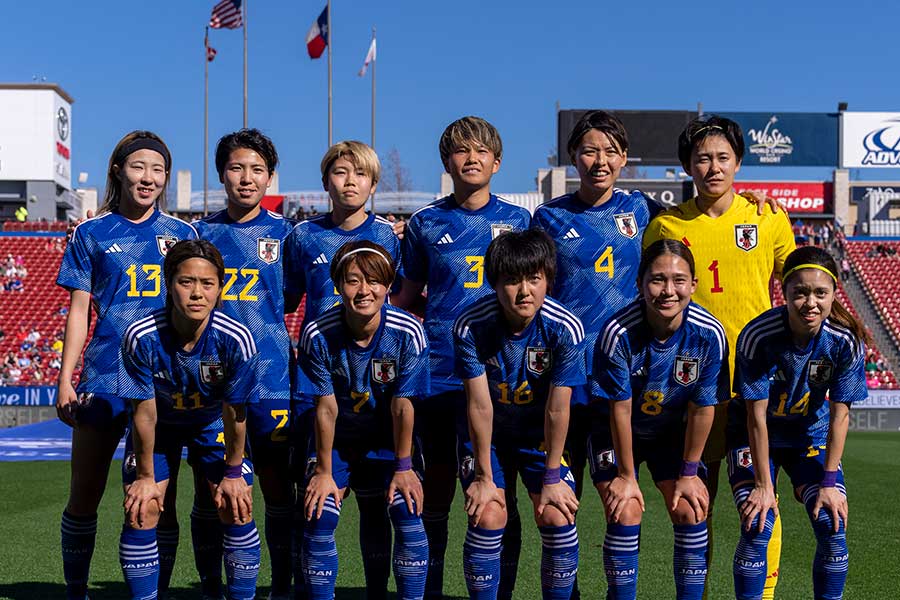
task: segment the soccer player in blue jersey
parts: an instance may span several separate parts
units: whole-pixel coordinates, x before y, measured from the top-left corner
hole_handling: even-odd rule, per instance
[[[674,530],[674,575],[678,600],[699,600],[704,593],[708,542],[706,519],[709,501],[701,455],[713,421],[715,405],[730,396],[727,355],[728,347],[723,327],[710,313],[690,300],[697,284],[692,253],[681,241],[663,239],[652,244],[644,251],[637,273],[642,297],[615,314],[602,329],[596,343],[592,380],[592,431],[588,443],[591,476],[604,504],[607,523],[603,559],[608,586],[607,598],[619,600],[634,599],[637,593],[638,551],[644,502],[638,482],[638,468],[645,460],[654,482],[663,495]]]
[[[71,293],[58,387],[57,406],[58,417],[73,428],[70,494],[61,522],[61,545],[67,599],[82,600],[86,597],[90,564],[95,542],[97,511],[106,483],[112,456],[129,420],[130,405],[119,393],[117,385],[123,364],[117,358],[125,328],[139,317],[163,306],[166,294],[161,265],[169,249],[177,241],[197,237],[193,227],[163,213],[172,157],[163,141],[150,131],[133,131],[122,138],[115,147],[109,161],[105,197],[97,216],[75,227],[62,260],[57,283]],[[82,371],[77,387],[73,387],[72,377],[88,335],[91,305],[98,316],[93,335],[84,354]],[[175,545],[160,543],[160,561],[170,574],[175,555]]]
[[[285,314],[296,310],[300,296],[285,293],[284,244],[294,225],[281,215],[262,208],[261,202],[272,180],[279,159],[272,140],[255,129],[244,129],[224,136],[218,142],[215,156],[216,168],[226,191],[227,208],[194,223],[200,237],[212,242],[222,254],[225,264],[225,285],[222,291],[222,312],[244,324],[259,342],[258,378],[260,402],[248,408],[247,423],[249,444],[254,466],[265,501],[265,533],[272,569],[271,600],[285,600],[291,592],[291,537],[292,487],[288,468],[291,346],[284,319]],[[221,533],[214,507],[195,506],[191,516],[191,528],[204,594],[213,597],[221,596]]]
[[[166,307],[132,323],[125,332],[122,348],[124,368],[119,380],[119,393],[133,403],[134,415],[123,468],[125,522],[120,539],[120,563],[133,600],[157,599],[159,564],[156,529],[169,480],[177,474],[183,448],[187,448],[189,462],[201,471],[205,479],[195,493],[211,496],[222,524],[229,599],[254,599],[260,559],[259,537],[252,516],[252,466],[244,462],[247,406],[258,402],[257,378],[259,354],[251,331],[237,321],[215,310],[226,277],[222,256],[208,240],[185,240],[174,245],[165,259],[164,273],[167,286]]]
[[[841,464],[849,423],[849,405],[867,398],[864,365],[866,330],[834,297],[839,278],[836,262],[824,249],[806,246],[793,251],[784,261],[783,290],[787,306],[770,309],[751,321],[740,334],[737,344],[736,398],[729,407],[729,477],[742,525],[733,567],[736,599],[761,599],[766,576],[767,548],[777,510],[775,485],[780,468],[789,475],[795,496],[806,508],[817,542],[813,566],[813,596],[818,600],[841,599],[849,566],[845,530],[848,514],[847,496]]]
[[[578,539],[574,521],[578,503],[574,491],[574,481],[562,458],[569,418],[572,387],[586,383],[583,353],[584,329],[578,317],[547,295],[553,285],[556,268],[554,243],[545,232],[534,229],[502,234],[489,245],[485,258],[485,276],[496,293],[477,301],[464,310],[454,324],[455,368],[465,387],[470,440],[459,439],[459,476],[465,491],[469,525],[463,550],[464,572],[470,599],[496,599],[500,582],[502,538],[507,519],[505,488],[514,487],[520,473],[534,507],[534,516],[542,537],[541,586],[543,599],[569,599],[578,565]]]
[[[402,246],[404,279],[399,293],[391,297],[394,305],[411,309],[419,304],[422,292],[427,284],[424,323],[430,346],[432,396],[420,404],[417,411],[427,464],[423,518],[429,541],[429,572],[426,598],[442,598],[444,556],[447,545],[449,512],[456,486],[456,431],[446,425],[464,414],[465,397],[461,380],[454,374],[452,325],[464,307],[491,292],[484,279],[484,254],[491,240],[506,231],[528,229],[531,216],[526,209],[513,205],[490,193],[490,179],[501,168],[502,142],[496,129],[484,119],[468,116],[453,122],[443,132],[439,145],[442,164],[453,180],[454,192],[413,213],[408,222]],[[514,560],[504,563],[504,572],[512,578],[501,588],[511,596],[518,559],[520,523],[514,502],[510,504],[504,555],[508,549]],[[506,491],[514,497],[515,488]]]
[[[395,537],[392,561],[399,599],[412,600],[423,598],[427,565],[427,540],[421,519],[422,487],[413,462],[421,472],[421,458],[413,442],[414,414],[412,400],[427,396],[429,387],[427,342],[423,328],[415,317],[385,302],[396,273],[394,263],[384,246],[362,240],[344,244],[332,258],[331,277],[338,287],[343,302],[305,323],[300,342],[300,360],[315,395],[315,450],[310,455],[304,501],[307,524],[303,533],[302,562],[310,599],[332,600],[339,566],[334,536],[340,514],[341,502],[348,487],[357,490],[379,489],[381,503],[388,506]]]
[[[304,324],[320,316],[340,301],[340,295],[330,273],[332,259],[339,248],[350,241],[367,240],[383,246],[396,265],[400,263],[400,242],[390,221],[366,211],[366,202],[374,191],[381,175],[380,161],[372,148],[359,141],[343,141],[329,148],[321,162],[322,183],[331,200],[332,209],[329,213],[311,218],[296,225],[286,241],[287,269],[286,277],[290,293],[299,297],[306,293]],[[382,489],[356,489],[356,496],[360,511],[360,542],[368,596],[372,600],[386,597],[390,566],[391,526],[382,498]],[[293,437],[301,445],[294,449],[295,456],[306,457],[306,439],[312,432],[311,416],[314,403],[314,386],[299,368],[292,401]],[[302,506],[295,512],[294,535],[296,540],[302,539]],[[302,585],[302,574],[295,563],[295,584]],[[302,502],[302,488],[297,495],[297,502]],[[303,484],[302,473],[297,483]]]

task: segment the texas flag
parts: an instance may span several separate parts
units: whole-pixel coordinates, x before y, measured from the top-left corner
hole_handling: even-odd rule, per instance
[[[309,57],[315,59],[320,57],[328,45],[328,38],[329,34],[328,27],[328,8],[326,4],[326,7],[312,25],[307,34],[306,41]]]

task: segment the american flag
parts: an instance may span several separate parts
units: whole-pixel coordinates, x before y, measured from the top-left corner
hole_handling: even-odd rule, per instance
[[[234,29],[242,26],[242,21],[241,0],[223,0],[213,7],[209,26],[213,28],[223,28]]]

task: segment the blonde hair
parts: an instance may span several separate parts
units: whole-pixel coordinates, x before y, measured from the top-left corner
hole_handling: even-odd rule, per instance
[[[486,120],[475,116],[466,116],[455,121],[446,127],[440,139],[439,150],[442,164],[446,165],[450,156],[455,149],[461,147],[469,147],[476,143],[482,145],[493,153],[497,160],[501,160],[503,150],[501,138],[496,128]]]
[[[354,140],[348,140],[339,142],[330,147],[323,157],[320,166],[323,183],[327,183],[327,175],[334,162],[343,156],[348,160],[371,177],[373,185],[381,179],[381,166],[380,161],[374,149],[362,142]]]
[[[168,148],[160,137],[153,132],[141,130],[136,130],[127,134],[119,140],[110,156],[107,175],[106,188],[103,202],[97,211],[97,216],[114,211],[119,207],[121,200],[121,181],[114,167],[123,168],[126,156],[120,156],[124,148],[139,139],[146,138],[159,143],[165,151],[164,157],[166,164],[166,175],[165,184],[156,201],[157,208],[164,212],[166,208],[166,192],[170,179],[170,172],[171,156]]]

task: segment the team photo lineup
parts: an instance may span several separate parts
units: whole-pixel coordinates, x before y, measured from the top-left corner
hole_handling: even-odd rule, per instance
[[[697,196],[670,209],[615,184],[628,160],[629,137],[620,119],[598,109],[581,116],[568,138],[567,151],[580,181],[578,189],[542,204],[532,212],[491,193],[491,178],[502,167],[503,145],[497,129],[484,119],[468,115],[449,123],[436,145],[454,190],[395,223],[365,209],[383,174],[374,149],[352,139],[333,144],[321,159],[321,180],[332,209],[297,222],[261,206],[280,161],[273,142],[257,129],[242,129],[220,137],[213,161],[226,195],[226,208],[188,224],[165,211],[173,159],[163,139],[149,131],[130,131],[111,150],[102,207],[70,231],[56,282],[70,293],[56,408],[59,418],[72,428],[71,482],[59,529],[66,599],[87,599],[100,507],[117,446],[126,437],[121,472],[124,515],[117,553],[130,599],[167,598],[180,538],[189,537],[202,598],[255,599],[258,581],[270,583],[269,600],[336,598],[339,553],[362,556],[366,598],[442,599],[445,581],[462,579],[472,599],[637,597],[645,497],[637,477],[642,463],[664,503],[672,530],[671,568],[676,598],[776,599],[782,546],[780,507],[797,501],[806,514],[815,545],[805,598],[842,599],[850,564],[846,534],[848,503],[842,462],[853,404],[866,400],[866,327],[836,297],[843,270],[828,248],[797,245],[787,212],[766,195],[733,191],[746,149],[740,125],[728,118],[708,114],[691,120],[672,144]],[[732,557],[732,589],[707,590],[713,550]],[[335,537],[346,500],[352,496],[358,508],[359,536]],[[579,564],[601,563],[606,590],[578,586]],[[606,522],[577,518],[593,484]],[[291,342],[284,317],[304,309],[299,341]],[[175,503],[183,453],[194,485]],[[602,548],[579,547],[579,529],[602,531]],[[540,573],[518,572],[522,552],[539,552]],[[467,520],[463,546],[448,545],[450,523]],[[537,527],[540,549],[523,544],[523,528]],[[724,546],[722,531],[740,523],[736,546]],[[444,568],[448,553],[462,555],[462,573]],[[522,522],[529,499],[534,525]]]

